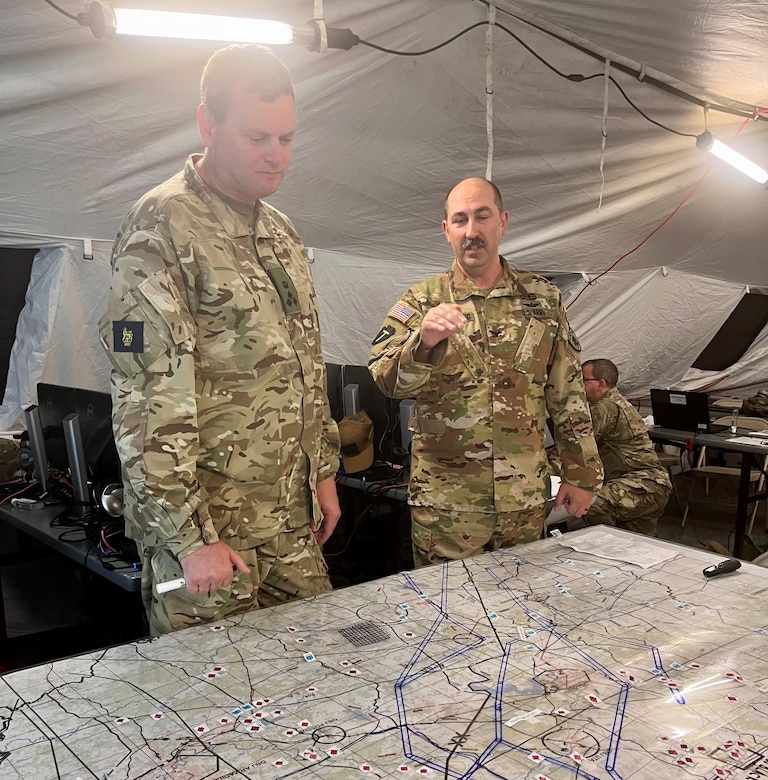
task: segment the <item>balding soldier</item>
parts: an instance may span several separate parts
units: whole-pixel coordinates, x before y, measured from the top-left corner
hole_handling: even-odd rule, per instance
[[[594,502],[583,518],[587,525],[606,524],[653,536],[657,533],[658,520],[667,504],[672,488],[668,472],[660,463],[648,434],[646,425],[639,413],[617,388],[619,370],[609,359],[592,359],[584,362],[582,368],[584,386],[590,405],[594,431],[605,474],[604,484],[596,494]]]
[[[335,485],[339,449],[338,432],[328,407],[315,295],[303,246],[288,218],[262,201],[278,189],[290,162],[295,126],[294,93],[288,71],[272,53],[262,47],[233,45],[210,58],[202,78],[198,125],[206,152],[190,156],[183,171],[142,197],[125,220],[115,242],[109,310],[101,324],[102,340],[113,364],[112,387],[115,438],[123,467],[126,533],[140,544],[143,566],[142,588],[152,635],[326,590],[331,587],[320,546],[331,534],[340,514]],[[159,594],[156,583],[184,577],[186,588]]]
[[[463,558],[488,550],[539,539],[543,534],[545,503],[549,495],[549,468],[544,448],[544,428],[547,415],[552,419],[555,439],[563,456],[563,481],[555,503],[580,517],[586,510],[602,474],[580,372],[580,345],[568,324],[558,289],[537,275],[512,269],[497,251],[509,219],[496,186],[484,179],[467,179],[448,194],[443,230],[456,255],[450,270],[412,287],[391,309],[372,345],[369,368],[381,391],[394,398],[415,398],[409,502],[411,506],[414,558],[417,566]]]

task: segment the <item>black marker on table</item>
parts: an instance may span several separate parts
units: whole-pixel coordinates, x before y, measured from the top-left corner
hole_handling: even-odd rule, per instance
[[[723,574],[735,571],[741,567],[741,562],[737,559],[728,559],[704,568],[702,573],[705,577],[710,578]]]

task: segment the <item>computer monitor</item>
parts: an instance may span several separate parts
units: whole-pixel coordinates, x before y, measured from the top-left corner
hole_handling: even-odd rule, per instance
[[[73,424],[72,415],[76,415],[76,421],[84,462],[81,466],[85,473],[73,474],[73,483],[78,484],[100,482],[121,482],[120,466],[112,432],[111,415],[111,396],[107,393],[40,382],[37,387],[38,395],[38,414],[49,469],[67,473],[79,467],[70,460],[65,429]],[[72,444],[70,435],[70,450]]]
[[[38,402],[37,406],[49,468],[64,473],[68,472],[69,464],[64,433],[64,418],[75,411],[74,388],[45,383],[38,383],[37,388]]]
[[[665,389],[651,389],[651,408],[655,426],[659,427],[692,432],[707,433],[711,432],[708,393]]]
[[[326,363],[327,389],[327,394],[332,418],[338,422],[344,417],[342,397],[342,381],[343,365],[331,363]]]

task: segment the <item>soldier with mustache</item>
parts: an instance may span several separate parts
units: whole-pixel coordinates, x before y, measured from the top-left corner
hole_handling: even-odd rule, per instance
[[[413,433],[409,498],[414,559],[417,566],[443,562],[538,539],[543,535],[550,471],[544,447],[546,418],[551,418],[554,437],[562,460],[562,482],[555,504],[578,518],[586,512],[603,475],[582,380],[579,342],[569,325],[558,289],[540,276],[511,268],[497,250],[510,218],[497,187],[486,179],[470,178],[457,184],[447,196],[442,229],[455,254],[449,270],[410,288],[390,310],[372,345],[369,369],[379,388],[390,397],[416,399],[416,414],[408,423]]]

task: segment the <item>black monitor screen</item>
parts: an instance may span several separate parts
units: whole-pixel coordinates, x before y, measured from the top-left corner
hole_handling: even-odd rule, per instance
[[[73,413],[77,414],[85,458],[89,470],[88,479],[94,479],[120,481],[120,469],[111,428],[111,396],[107,393],[44,383],[38,383],[38,406],[47,459],[51,468],[64,472],[70,469],[64,435],[63,419]]]
[[[340,421],[344,417],[343,408],[342,379],[343,366],[331,363],[326,363],[327,387],[327,394],[329,402],[331,415],[336,422]]]
[[[46,454],[50,468],[63,472],[68,472],[69,468],[63,425],[64,418],[75,411],[74,388],[44,383],[39,383],[37,387],[38,399],[38,407]]]

